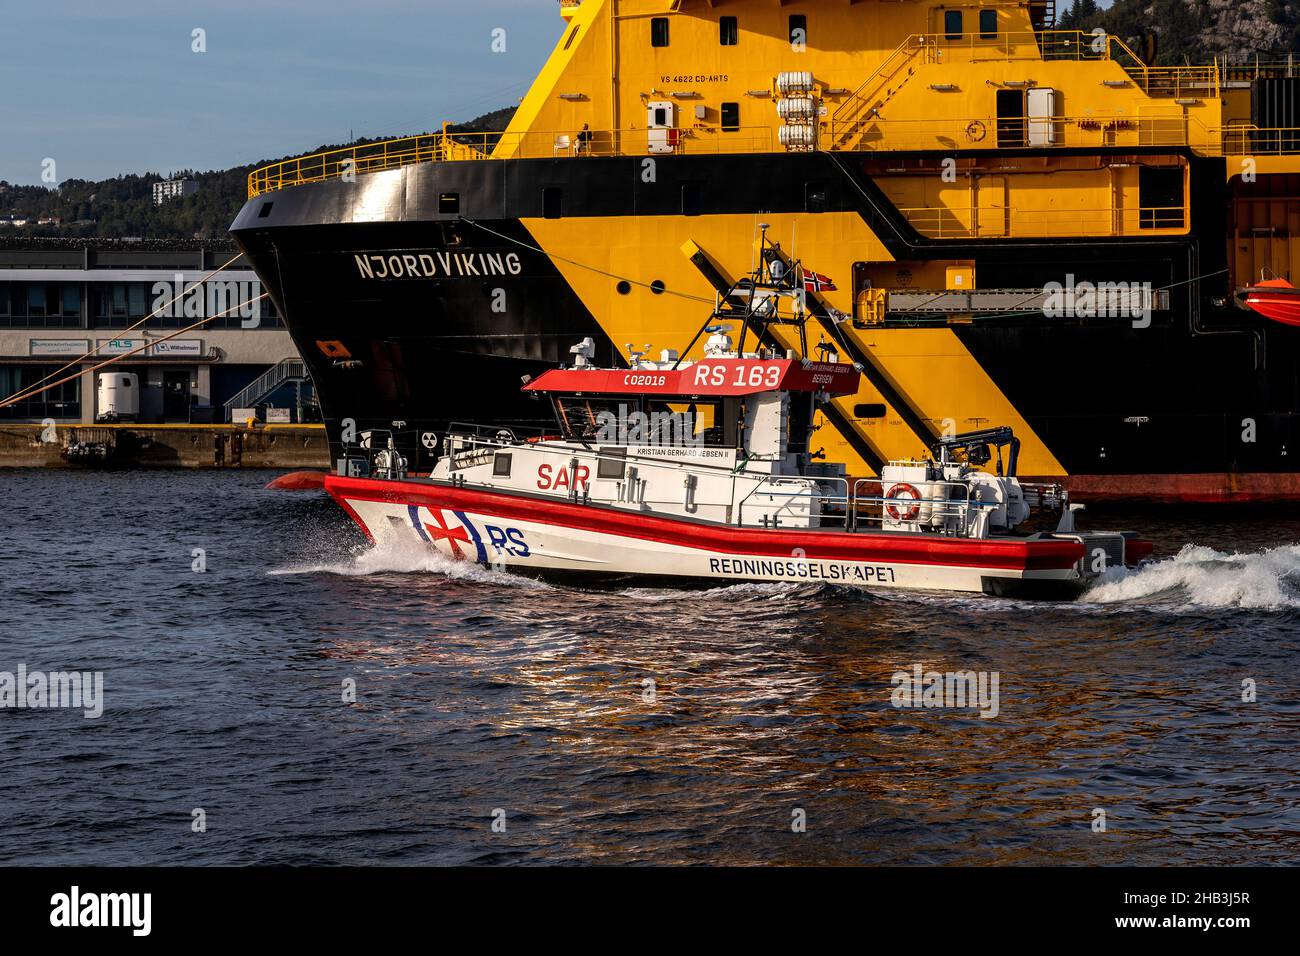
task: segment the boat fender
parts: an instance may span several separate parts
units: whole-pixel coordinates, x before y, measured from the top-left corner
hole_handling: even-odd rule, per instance
[[[919,492],[913,485],[906,483],[899,483],[891,487],[886,494],[886,498],[891,499],[886,509],[890,517],[897,521],[907,522],[914,521],[918,518],[921,509],[919,503],[901,510],[893,499],[908,497],[919,502],[921,496]]]

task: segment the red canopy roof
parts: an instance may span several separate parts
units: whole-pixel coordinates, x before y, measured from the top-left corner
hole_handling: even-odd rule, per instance
[[[622,394],[686,396],[737,396],[772,391],[810,392],[825,391],[834,394],[853,394],[858,390],[859,373],[853,365],[785,359],[728,359],[707,359],[673,370],[630,369],[620,370],[581,368],[548,370],[523,387],[527,391],[553,393]]]

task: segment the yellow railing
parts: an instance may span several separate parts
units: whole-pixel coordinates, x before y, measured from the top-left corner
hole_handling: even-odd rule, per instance
[[[526,159],[601,156],[632,156],[767,153],[783,150],[773,127],[746,127],[729,132],[713,128],[650,131],[643,129],[592,131],[586,139],[578,131],[462,134],[435,133],[325,151],[269,165],[253,171],[248,178],[248,198],[291,186],[399,168],[419,163],[508,158]],[[1213,129],[1180,112],[1166,116],[994,117],[900,120],[852,118],[854,151],[875,152],[922,150],[1083,148],[1190,147],[1208,155],[1300,155],[1300,129],[1263,129],[1245,124]],[[821,149],[841,150],[845,131],[832,122],[821,126]]]
[[[899,211],[918,232],[927,237],[939,239],[1026,238],[1052,238],[1082,236],[1130,236],[1166,232],[1182,233],[1186,230],[1186,210],[1181,206],[1138,208],[1090,208],[1062,205],[1039,208],[1006,207],[989,204],[975,210],[970,208],[956,209],[945,207],[900,207]]]
[[[498,133],[435,133],[331,150],[273,164],[253,171],[248,178],[248,195],[250,199],[271,191],[302,184],[398,168],[419,163],[496,158],[526,159],[642,155],[693,155],[727,153],[767,153],[778,148],[775,129],[765,126],[723,130],[715,128],[668,130],[592,130],[586,138],[581,131]]]

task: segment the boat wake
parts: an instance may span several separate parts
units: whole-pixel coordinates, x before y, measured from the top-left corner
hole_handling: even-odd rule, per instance
[[[1197,608],[1237,608],[1255,610],[1279,610],[1300,608],[1300,545],[1292,545],[1251,553],[1226,554],[1207,547],[1187,545],[1176,556],[1148,564],[1135,570],[1117,569],[1108,573],[1084,595],[1083,601],[1110,605],[1128,603],[1190,605]]]
[[[453,559],[420,543],[391,538],[380,544],[375,544],[358,551],[346,560],[314,563],[300,563],[269,571],[271,575],[327,574],[347,576],[365,576],[387,574],[436,574],[454,580],[505,586],[545,589],[551,586],[535,579],[483,566],[470,561]]]

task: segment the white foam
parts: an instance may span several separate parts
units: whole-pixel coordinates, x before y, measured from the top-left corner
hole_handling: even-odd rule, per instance
[[[1226,554],[1204,546],[1187,545],[1174,557],[1145,565],[1135,570],[1115,569],[1109,572],[1085,594],[1084,601],[1102,604],[1137,603],[1168,603],[1201,607],[1277,610],[1300,607],[1300,545],[1292,545],[1251,553]]]
[[[344,561],[296,564],[269,571],[271,575],[330,574],[349,576],[402,573],[425,573],[438,574],[453,580],[463,580],[497,585],[545,588],[550,586],[535,579],[485,567],[468,560],[455,560],[421,542],[395,537],[389,538],[360,550]]]

